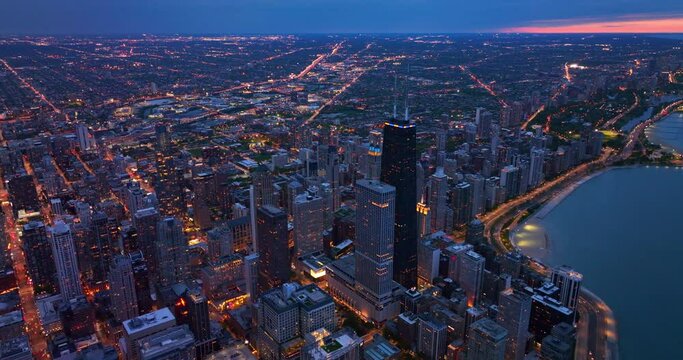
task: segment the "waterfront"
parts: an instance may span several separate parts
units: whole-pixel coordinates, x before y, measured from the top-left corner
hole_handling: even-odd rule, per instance
[[[587,181],[562,200],[550,211],[543,209],[533,216],[513,234],[513,242],[530,255],[541,259],[551,265],[570,264],[584,275],[585,286],[602,298],[615,312],[618,323],[621,359],[654,358],[682,358],[683,350],[677,344],[683,340],[683,335],[676,330],[682,317],[675,310],[683,293],[683,289],[664,280],[683,270],[683,266],[678,259],[683,250],[680,234],[679,218],[683,208],[683,169],[647,167],[634,167],[609,170]]]
[[[674,112],[653,125],[648,127],[645,131],[647,137],[650,142],[660,144],[664,150],[673,150],[679,154],[683,153],[683,112]]]

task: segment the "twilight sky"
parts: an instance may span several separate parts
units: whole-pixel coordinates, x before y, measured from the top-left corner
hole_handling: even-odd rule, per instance
[[[242,33],[320,33],[341,32],[345,33],[374,32],[552,32],[683,32],[683,0],[386,0],[3,0],[0,34],[82,34],[181,33],[185,34]]]

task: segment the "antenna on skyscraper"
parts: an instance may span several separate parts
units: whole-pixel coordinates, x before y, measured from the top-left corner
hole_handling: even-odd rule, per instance
[[[397,74],[395,74],[393,93],[394,92],[393,111],[393,119],[396,119],[397,117],[397,103],[398,99],[397,88]]]
[[[409,79],[410,65],[408,65],[407,73],[405,78],[404,91],[404,106],[405,108],[404,121],[408,122],[409,121],[409,117],[408,96],[408,83]]]

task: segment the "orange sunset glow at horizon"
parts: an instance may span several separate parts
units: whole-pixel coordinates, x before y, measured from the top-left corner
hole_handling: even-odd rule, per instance
[[[506,28],[501,31],[508,33],[542,33],[546,34],[559,33],[683,33],[683,14],[671,17],[666,17],[650,19],[638,18],[620,18],[611,20],[582,19],[549,21],[537,22],[530,25]]]

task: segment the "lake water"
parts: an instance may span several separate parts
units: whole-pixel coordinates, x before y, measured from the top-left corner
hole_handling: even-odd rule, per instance
[[[550,265],[569,264],[584,275],[584,285],[603,299],[613,310],[618,323],[620,359],[683,359],[683,333],[680,329],[683,323],[681,274],[683,270],[683,169],[646,167],[610,169],[585,182],[541,218],[533,217],[513,235],[513,241],[530,255],[541,258]]]
[[[674,112],[652,125],[648,127],[645,131],[647,137],[650,142],[660,144],[665,150],[673,150],[679,154],[683,154],[683,112]]]

